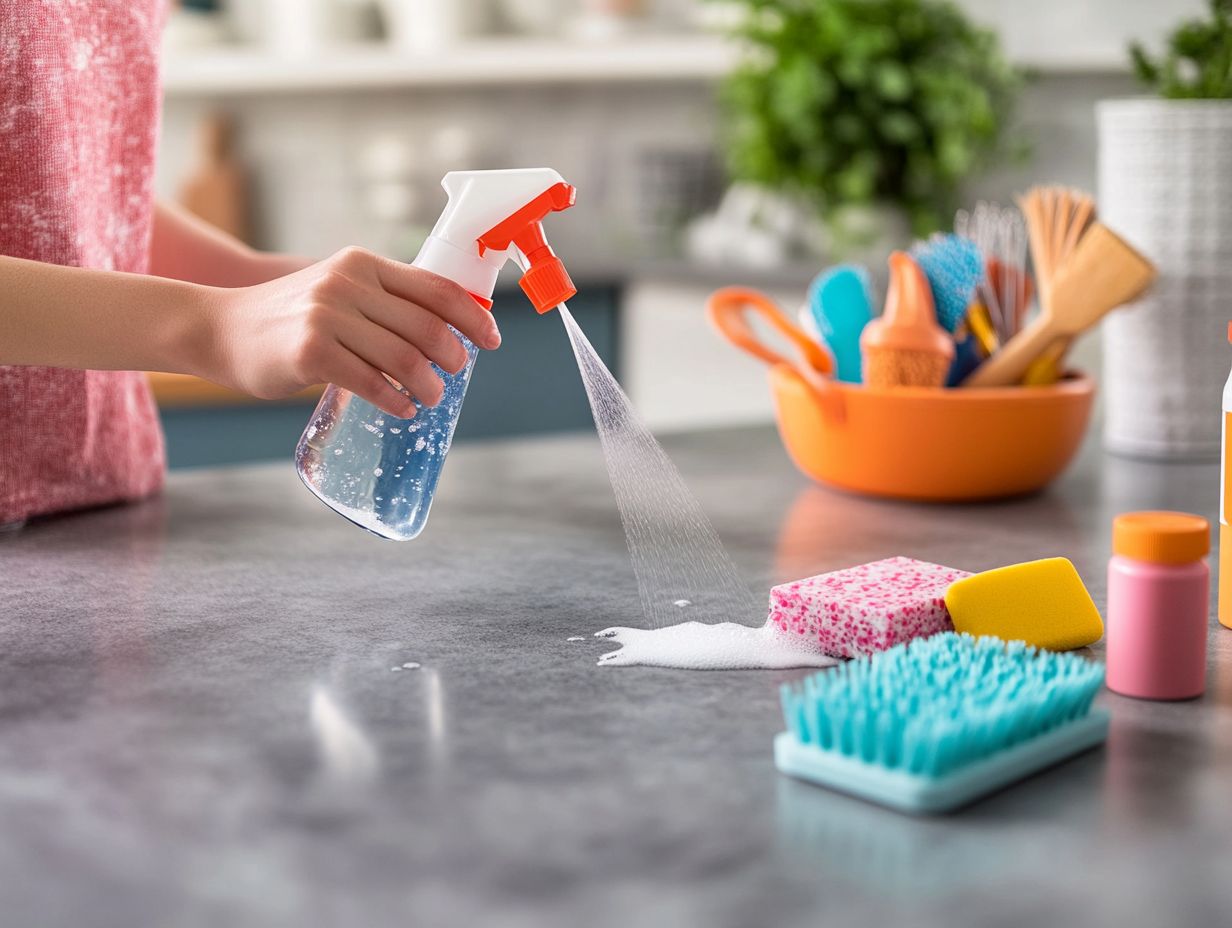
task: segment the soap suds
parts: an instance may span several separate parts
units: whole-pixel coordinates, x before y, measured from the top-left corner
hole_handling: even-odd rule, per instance
[[[595,637],[613,640],[623,646],[619,649],[602,655],[597,663],[601,666],[652,666],[678,669],[703,670],[822,668],[841,663],[838,659],[809,648],[803,641],[786,636],[775,626],[769,623],[760,627],[751,627],[734,623],[707,624],[698,622],[686,622],[676,625],[654,629],[612,627],[596,633]]]

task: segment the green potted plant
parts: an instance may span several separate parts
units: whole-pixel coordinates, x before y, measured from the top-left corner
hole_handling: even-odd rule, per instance
[[[1112,315],[1104,325],[1105,441],[1110,450],[1133,455],[1172,458],[1218,458],[1220,449],[1222,383],[1227,375],[1229,357],[1225,335],[1230,316],[1227,293],[1232,292],[1232,0],[1209,0],[1205,16],[1179,24],[1156,54],[1137,42],[1130,47],[1130,63],[1152,95],[1098,103],[1100,209],[1105,221],[1146,253],[1159,266],[1160,278],[1148,296],[1133,307]]]
[[[1006,126],[1020,77],[1002,56],[995,34],[975,26],[952,3],[932,0],[736,0],[742,11],[736,31],[749,53],[723,86],[727,149],[733,180],[755,183],[806,202],[825,218],[832,234],[849,240],[873,213],[895,210],[906,216],[911,230],[919,234],[950,225],[960,182],[1006,150]]]

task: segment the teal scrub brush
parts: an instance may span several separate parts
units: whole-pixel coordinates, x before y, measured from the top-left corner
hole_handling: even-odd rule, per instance
[[[860,383],[862,362],[860,343],[860,336],[864,328],[873,317],[873,301],[868,271],[861,266],[843,264],[828,269],[812,281],[808,291],[808,309],[818,332],[835,359],[835,379],[842,382]]]
[[[1038,650],[1022,643],[944,633],[910,642],[805,679],[800,685],[782,687],[782,706],[788,730],[775,737],[775,764],[781,772],[906,812],[929,813],[950,811],[1106,740],[1109,714],[1091,705],[1104,680],[1103,666],[1073,654]]]

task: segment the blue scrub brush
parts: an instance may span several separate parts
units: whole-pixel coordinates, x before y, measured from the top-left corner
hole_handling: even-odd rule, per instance
[[[813,280],[808,291],[808,309],[819,333],[835,359],[835,379],[846,383],[860,383],[862,366],[860,336],[865,326],[873,317],[873,304],[869,275],[866,269],[858,265],[838,265],[828,269]]]
[[[947,385],[954,386],[962,382],[982,361],[976,341],[963,324],[978,287],[985,277],[985,262],[979,248],[969,239],[953,234],[937,234],[925,241],[917,242],[910,252],[927,276],[932,293],[938,322],[949,332],[956,333],[956,355],[947,378]]]
[[[954,234],[937,234],[925,241],[918,242],[911,248],[911,254],[927,277],[932,291],[936,313],[940,324],[950,332],[956,331],[965,318],[976,291],[985,274],[984,260],[977,246],[970,240]]]
[[[781,699],[788,730],[775,737],[775,764],[781,772],[906,812],[947,812],[1105,741],[1109,714],[1091,705],[1104,680],[1103,666],[1070,653],[1055,653],[995,638],[944,633],[910,642],[782,687]]]

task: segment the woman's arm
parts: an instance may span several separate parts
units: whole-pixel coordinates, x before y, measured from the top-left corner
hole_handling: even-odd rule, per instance
[[[280,399],[316,383],[335,382],[397,417],[412,417],[415,406],[386,380],[386,373],[427,406],[440,402],[444,386],[430,364],[455,373],[466,363],[466,351],[448,326],[452,325],[482,348],[496,348],[501,341],[494,320],[463,288],[442,277],[353,247],[299,271],[255,286],[226,288],[157,277],[66,267],[0,256],[0,364],[190,373],[262,398]]]
[[[311,259],[290,255],[260,252],[176,205],[160,202],[155,207],[150,254],[150,273],[156,276],[220,287],[238,287],[255,285],[298,271],[313,263]]]

